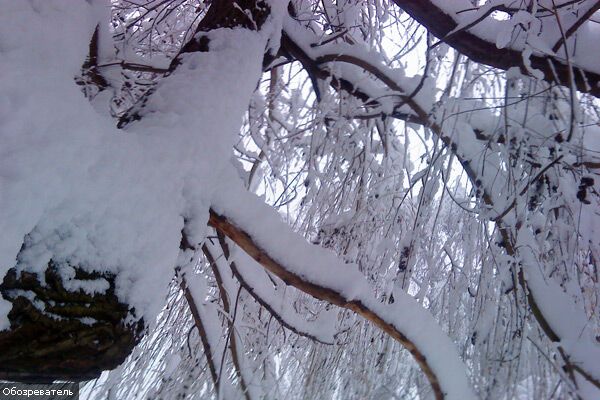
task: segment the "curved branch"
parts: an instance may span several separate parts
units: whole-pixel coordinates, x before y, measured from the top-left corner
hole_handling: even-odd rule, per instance
[[[230,253],[228,244],[222,234],[218,234],[218,238],[225,257],[228,261],[232,273],[240,285],[284,327],[300,336],[306,337],[320,343],[329,345],[333,344],[333,337],[325,337],[316,332],[311,332],[307,329],[303,329],[295,325],[287,314],[287,310],[277,311],[275,306],[266,299],[276,296],[275,290],[265,293],[269,290],[263,285],[253,285],[249,283],[251,279],[256,281],[256,277],[252,277],[242,269],[238,268],[236,261],[230,260]]]
[[[594,13],[600,9],[600,1],[596,1],[588,10],[583,13],[581,17],[579,17],[577,21],[569,27],[565,33],[555,44],[552,49],[552,51],[556,52],[564,45],[565,41],[571,37],[583,24],[591,18]]]
[[[234,330],[235,329],[233,320],[227,319],[227,321],[229,332],[229,347],[235,371],[240,383],[241,390],[246,400],[252,400],[240,366],[240,361],[238,356],[239,351]],[[230,314],[231,309],[227,290],[225,289],[221,275],[214,257],[206,245],[202,245],[202,250],[213,272],[217,285],[225,313]]]
[[[524,66],[522,53],[519,49],[506,48],[498,49],[495,43],[489,41],[465,29],[459,29],[459,24],[444,10],[431,0],[393,0],[396,5],[406,12],[436,37],[473,61],[501,69],[506,70],[512,67],[518,67],[524,75],[530,75],[530,68],[541,70],[544,74],[544,80],[549,82],[567,86],[570,84],[569,75],[569,67],[561,57],[546,55],[530,55],[531,68]],[[574,74],[575,85],[578,91],[591,94],[596,97],[600,97],[600,72],[577,67],[582,73]],[[577,28],[586,20],[580,22]],[[557,43],[559,48],[562,43]]]
[[[429,380],[436,399],[452,398],[461,399],[474,398],[469,385],[465,372],[465,367],[454,350],[454,346],[429,313],[425,310],[408,295],[392,305],[382,303],[373,299],[370,288],[360,273],[339,261],[328,252],[305,242],[303,238],[291,233],[289,227],[279,220],[276,213],[250,194],[236,193],[236,199],[242,197],[246,208],[252,208],[254,214],[259,213],[262,222],[260,228],[240,215],[232,216],[236,206],[226,205],[227,200],[220,202],[218,212],[213,208],[210,213],[209,224],[231,240],[266,269],[290,285],[316,298],[355,312],[373,323],[405,347],[412,355]],[[275,230],[279,241],[286,241],[286,249],[279,249],[264,236]],[[293,257],[306,255],[306,260]],[[255,233],[256,237],[249,233],[250,229]],[[290,257],[287,263],[280,261]],[[322,263],[329,265],[317,265]]]
[[[441,125],[431,116],[432,110],[426,108],[416,99],[410,96],[401,96],[402,101],[401,105],[408,105],[410,121],[427,127],[446,144],[461,163],[464,170],[470,180],[480,191],[482,199],[487,206],[493,209],[496,205],[493,195],[494,189],[485,186],[485,179],[479,174],[483,169],[475,163],[472,155],[479,151],[474,144],[480,142],[474,137],[469,143],[459,140],[455,140],[445,133]],[[307,46],[293,41],[291,35],[285,35],[285,40],[281,39],[284,46],[291,49],[297,55],[301,57],[302,64],[310,66],[316,76],[323,76],[343,81],[333,73],[319,66],[324,62],[343,61],[365,68],[395,92],[405,92],[400,82],[396,81],[390,82],[391,78],[383,69],[377,71],[378,67],[354,55],[327,55],[317,62],[318,55],[311,54]],[[518,272],[518,282],[525,292],[527,297],[527,301],[532,313],[542,330],[551,341],[556,343],[561,341],[561,337],[553,327],[549,321],[550,316],[543,312],[538,298],[539,294],[532,291],[521,266]],[[504,216],[502,210],[497,210],[497,217],[492,220],[497,224],[507,255],[516,256],[515,240],[511,231],[503,220]],[[360,85],[344,77],[344,85],[354,90],[346,90],[360,99],[368,98],[371,105],[378,105],[378,102],[360,90]],[[559,352],[566,368],[573,370],[575,364],[571,361],[570,354],[561,346]],[[592,374],[587,370],[587,374],[580,374],[595,386],[599,387],[596,379],[588,379]],[[404,115],[394,111],[390,116],[404,120],[408,120]],[[335,89],[339,88],[332,84]]]
[[[208,336],[198,307],[197,306],[193,296],[187,284],[185,277],[181,274],[179,269],[176,269],[176,274],[180,281],[180,286],[183,292],[193,318],[195,327],[198,329],[198,333],[200,338],[207,361],[208,366],[215,389],[218,390],[219,384],[219,376],[218,376],[214,361],[212,348],[208,340]]]

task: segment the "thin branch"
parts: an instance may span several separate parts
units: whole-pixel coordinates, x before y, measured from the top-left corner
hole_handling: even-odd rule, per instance
[[[235,316],[233,320],[227,319],[229,332],[228,337],[230,346],[229,346],[235,371],[240,382],[240,386],[246,400],[251,400],[247,385],[243,376],[238,355],[238,347],[236,338],[234,332],[234,324]],[[217,284],[224,311],[228,314],[230,314],[231,310],[227,292],[223,284],[223,281],[214,257],[206,245],[204,243],[202,250],[211,268]],[[237,307],[234,313],[234,317],[237,311]],[[223,368],[223,361],[221,364],[221,368]],[[237,297],[239,300],[239,290]],[[225,257],[227,257],[224,250]],[[237,298],[236,305],[237,306]]]
[[[350,299],[334,289],[311,282],[294,272],[283,264],[277,261],[259,245],[255,241],[251,235],[228,220],[225,216],[218,214],[213,210],[210,211],[209,224],[231,240],[266,269],[281,279],[286,283],[316,298],[355,312],[373,323],[400,343],[410,352],[429,380],[436,399],[440,400],[445,398],[446,394],[442,387],[439,377],[420,348],[392,323],[388,322],[385,318],[371,309],[360,299]]]
[[[214,363],[213,354],[208,338],[207,333],[198,308],[192,293],[189,289],[184,275],[181,272],[179,268],[176,268],[176,274],[180,280],[180,286],[183,292],[193,318],[195,326],[198,330],[199,335],[208,364],[209,369],[215,389],[219,387],[219,377]]]

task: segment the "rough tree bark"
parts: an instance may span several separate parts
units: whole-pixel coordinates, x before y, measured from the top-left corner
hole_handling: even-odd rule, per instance
[[[104,279],[109,282],[109,288],[104,294],[90,295],[80,290],[72,291],[66,289],[58,271],[61,266],[50,261],[45,272],[45,283],[34,274],[11,269],[3,279],[0,289],[1,295],[13,305],[9,314],[10,330],[0,332],[0,379],[25,382],[51,382],[55,380],[83,381],[98,377],[103,370],[113,369],[124,361],[144,334],[144,321],[135,317],[135,311],[126,304],[121,303],[115,292],[116,276],[97,272],[88,273],[74,265],[77,280]],[[167,74],[182,63],[181,57],[184,53],[208,51],[208,40],[199,33],[223,27],[243,27],[249,29],[260,29],[269,14],[268,4],[261,0],[227,0],[212,3],[196,30],[197,35],[184,46],[179,55],[175,57]],[[83,85],[87,83],[97,86],[97,91],[104,90],[109,83],[98,73],[98,28],[90,39],[89,54],[82,66],[83,82],[80,78],[74,84]],[[117,126],[123,126],[141,118],[138,112],[143,106],[143,100],[137,107],[124,115]],[[26,248],[25,239],[22,250]]]
[[[75,278],[82,281],[103,279],[109,282],[110,287],[105,293],[93,295],[80,291],[67,290],[58,271],[59,266],[51,261],[45,272],[45,284],[41,283],[36,275],[28,272],[18,272],[13,268],[8,272],[0,286],[1,295],[14,305],[8,316],[11,324],[11,330],[0,332],[0,379],[28,382],[42,383],[57,380],[84,381],[97,377],[104,370],[113,369],[123,362],[143,335],[144,321],[128,322],[129,317],[135,318],[135,311],[119,301],[115,293],[115,275],[90,273],[77,268]]]

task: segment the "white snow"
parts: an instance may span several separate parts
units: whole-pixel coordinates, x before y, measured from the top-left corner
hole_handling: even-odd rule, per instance
[[[323,312],[322,318],[315,321],[308,321],[296,311],[293,305],[292,290],[286,292],[286,288],[281,281],[279,286],[274,286],[262,266],[243,251],[233,251],[229,262],[234,261],[240,274],[245,282],[250,285],[256,295],[266,302],[273,311],[286,323],[302,332],[310,335],[323,343],[333,343],[336,330],[336,319],[334,313]],[[223,267],[223,258],[218,258],[216,262],[221,271],[221,276],[229,294],[236,293],[238,285],[234,281],[228,267]],[[207,246],[217,255],[219,249],[212,245],[207,240]],[[236,249],[231,246],[232,251]]]
[[[537,1],[532,3],[532,11],[519,10],[509,18],[501,20],[495,18],[492,13],[482,18],[493,6],[503,5],[510,8],[515,6],[515,2],[510,0],[489,1],[484,5],[476,9],[469,0],[430,0],[433,4],[453,19],[457,24],[456,31],[477,22],[475,25],[469,27],[468,31],[480,38],[501,48],[509,48],[522,52],[529,49],[536,55],[554,54],[551,49],[562,36],[555,16],[548,18],[538,18],[535,14],[539,6]],[[599,72],[597,57],[600,51],[600,43],[597,39],[599,29],[594,21],[588,21],[578,29],[577,34],[567,39],[567,47],[570,53],[570,62],[574,65],[589,71]],[[595,2],[589,1],[577,6],[578,14],[570,12],[569,8],[559,9],[559,18],[565,32],[587,9],[594,6]],[[550,9],[558,3],[549,2],[545,6]],[[559,59],[564,56],[564,50],[558,51]],[[527,27],[527,32],[522,31],[520,25]]]
[[[535,258],[532,249],[536,247],[535,238],[529,229],[523,228],[518,231],[517,243],[519,247],[528,288],[532,294],[545,319],[560,339],[560,345],[566,353],[573,364],[581,367],[596,380],[600,380],[600,345],[595,338],[597,328],[591,318],[587,316],[583,308],[579,305],[557,284],[551,279],[544,276]],[[586,385],[584,398],[596,398],[600,392],[597,388]]]
[[[0,277],[12,266],[40,273],[51,258],[58,263],[65,262],[85,268],[118,273],[117,295],[136,309],[137,316],[151,322],[162,305],[177,260],[183,217],[206,221],[211,188],[215,185],[219,170],[229,163],[231,149],[243,115],[261,72],[261,62],[267,38],[263,35],[243,30],[220,30],[211,32],[210,52],[186,56],[177,71],[162,82],[147,106],[145,118],[125,131],[117,130],[110,118],[98,114],[82,95],[73,80],[86,56],[97,13],[87,2],[65,0],[32,2],[5,0],[0,3],[0,122],[0,229],[3,233],[0,249]],[[3,300],[0,319],[5,327],[7,306]],[[203,229],[197,229],[195,240],[202,241]],[[26,234],[27,248],[17,257]]]
[[[447,398],[461,400],[475,398],[466,374],[466,368],[458,354],[455,345],[443,331],[431,314],[414,299],[404,292],[395,293],[396,301],[392,304],[382,303],[375,298],[370,286],[355,264],[345,264],[331,251],[309,243],[301,236],[290,229],[276,212],[254,195],[246,191],[240,183],[238,187],[230,184],[222,185],[213,198],[213,208],[251,236],[258,246],[267,251],[268,254],[290,271],[308,281],[334,290],[342,295],[348,301],[357,300],[393,325],[418,347],[439,379],[443,391],[447,392]],[[223,178],[223,182],[234,182],[235,172],[232,168]]]
[[[8,320],[9,319],[5,317],[9,313],[12,307],[12,303],[11,303],[4,299],[0,296],[0,331],[6,330],[10,328],[10,324]]]
[[[104,1],[40,0],[22,1],[0,0],[0,221],[0,278],[12,267],[41,274],[51,259],[61,266],[60,273],[67,288],[93,294],[108,290],[108,280],[76,280],[73,266],[117,274],[116,293],[150,324],[162,307],[174,266],[184,266],[190,254],[179,251],[180,233],[186,219],[186,234],[194,246],[204,242],[209,206],[247,232],[269,255],[306,281],[337,291],[348,301],[358,301],[403,333],[425,356],[450,400],[475,398],[456,347],[426,308],[402,290],[394,290],[394,304],[381,303],[356,265],[344,263],[332,252],[310,244],[281,220],[277,212],[243,188],[237,173],[230,163],[231,149],[261,72],[261,63],[265,48],[276,51],[282,28],[312,59],[333,55],[346,55],[344,62],[323,61],[323,67],[356,84],[356,88],[379,102],[379,112],[392,113],[401,101],[401,95],[411,93],[421,78],[409,78],[366,44],[325,43],[312,48],[323,37],[287,17],[285,2],[273,2],[271,20],[261,32],[222,29],[209,32],[210,52],[184,55],[181,66],[160,83],[143,110],[143,119],[119,131],[107,112],[107,93],[89,104],[74,81],[88,50],[89,41],[99,18],[108,18]],[[452,140],[454,154],[459,156],[491,198],[490,215],[495,218],[514,201],[514,209],[502,219],[510,229],[523,214],[527,225],[519,232],[516,257],[522,261],[529,287],[568,356],[599,380],[600,351],[588,316],[569,291],[548,278],[549,271],[538,268],[536,256],[544,253],[531,230],[545,230],[550,220],[539,211],[529,212],[518,193],[532,183],[525,178],[509,193],[505,192],[510,181],[503,147],[492,140],[500,118],[484,102],[465,105],[464,99],[444,99],[444,104],[436,104],[436,86],[431,78],[413,101],[445,131],[439,133]],[[524,65],[532,76],[542,78],[542,72],[531,68],[530,56],[551,53],[559,32],[524,10],[503,21],[490,16],[468,30],[500,48],[509,47],[522,52]],[[274,285],[262,268],[245,253],[232,255],[244,279],[282,320],[325,342],[334,342],[337,312],[322,312],[310,321],[294,309],[294,293],[279,281]],[[186,280],[202,317],[217,368],[222,367],[219,355],[226,351],[218,307],[207,300],[206,278],[186,267]],[[532,115],[517,106],[504,109],[515,120],[523,120],[522,126],[505,126],[516,142],[539,131],[538,141],[550,140],[557,130],[546,114]],[[598,27],[587,24],[581,30],[572,62],[592,70],[597,69]],[[492,6],[512,2],[492,1],[478,11],[457,13],[470,7],[472,2],[431,0],[465,28]],[[583,217],[579,229],[581,240],[598,244],[597,208],[579,206]],[[590,129],[582,140],[585,160],[597,160],[598,129]],[[488,303],[483,317],[476,324],[477,333],[484,336],[492,329],[495,303]],[[144,58],[131,53],[126,61],[166,68],[171,61],[166,57]],[[0,296],[0,330],[9,328],[7,315],[12,305]],[[336,16],[347,23],[358,19],[357,5]],[[221,390],[225,398],[239,394],[233,384],[223,378]],[[229,294],[240,286],[230,275],[222,274]],[[180,360],[175,355],[165,367],[167,375],[176,370]],[[539,161],[552,162],[546,148],[535,155]],[[432,184],[420,190],[434,198],[436,186]],[[507,79],[518,79],[518,70],[507,71]],[[424,281],[419,295],[424,297],[430,285]],[[572,15],[563,14],[565,24],[574,23]],[[571,154],[563,159],[574,165],[578,160]],[[413,183],[425,175],[425,169],[413,176]],[[563,197],[575,201],[575,194],[567,190]],[[572,179],[560,186],[575,189]],[[480,130],[491,140],[476,139]],[[400,244],[411,242],[414,236],[406,235]],[[529,32],[523,32],[518,24],[529,25]],[[566,103],[561,113],[574,112]],[[382,250],[395,244],[380,242]],[[508,283],[509,270],[500,271]],[[416,113],[404,104],[401,111]],[[37,305],[33,293],[24,293]]]

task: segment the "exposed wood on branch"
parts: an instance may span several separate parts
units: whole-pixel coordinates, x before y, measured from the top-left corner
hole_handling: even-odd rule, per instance
[[[257,292],[246,280],[242,271],[239,269],[234,261],[228,261],[232,273],[242,287],[262,306],[284,327],[298,335],[303,336],[320,343],[330,345],[334,343],[328,343],[321,340],[314,335],[299,328],[289,323],[284,316],[277,312],[271,304],[260,296]],[[226,258],[229,260],[229,247],[223,235],[219,232],[219,242]]]
[[[273,259],[266,251],[259,246],[249,234],[232,223],[225,217],[211,210],[209,224],[235,243],[250,256],[270,272],[277,276],[286,283],[316,298],[353,311],[370,321],[391,336],[410,352],[427,377],[437,400],[444,399],[445,394],[442,390],[438,377],[419,348],[392,324],[388,322],[381,316],[372,311],[359,300],[349,300],[336,290],[307,281],[282,264]]]

